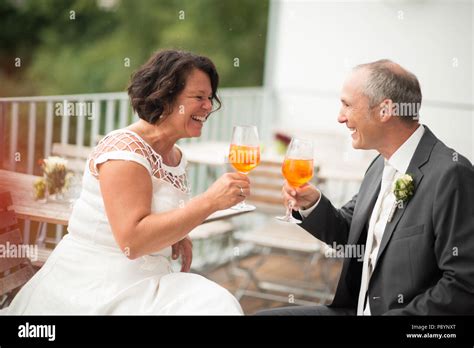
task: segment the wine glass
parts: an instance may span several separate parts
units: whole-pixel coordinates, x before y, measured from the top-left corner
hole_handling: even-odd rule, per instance
[[[229,161],[234,168],[240,173],[247,174],[259,164],[260,160],[260,148],[257,127],[252,125],[239,125],[233,127],[232,139],[229,152]],[[245,200],[231,208],[236,210],[243,211],[252,210],[256,208],[252,205],[246,204]]]
[[[282,168],[282,172],[289,185],[293,187],[300,187],[311,180],[314,172],[313,159],[313,146],[311,141],[296,138],[292,138],[286,153]],[[292,214],[292,210],[294,205],[294,201],[290,200],[288,204],[285,216],[275,217],[279,220],[291,223],[301,223],[302,221],[293,217]]]

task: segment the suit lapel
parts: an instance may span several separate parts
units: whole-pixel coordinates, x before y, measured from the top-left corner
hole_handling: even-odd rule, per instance
[[[420,168],[428,161],[435,143],[436,143],[437,139],[429,129],[429,128],[425,126],[425,132],[419,143],[407,170],[407,174],[412,175],[414,182],[415,188],[414,195],[422,180],[424,175]],[[410,205],[410,200],[404,203],[403,208],[397,208],[391,222],[387,223],[384,232],[378,254],[375,268],[377,268],[379,258],[380,258],[386,248],[389,241],[395,229],[403,215]]]
[[[373,171],[369,176],[365,178],[367,187],[366,191],[361,189],[358,197],[358,201],[353,215],[353,219],[351,225],[351,231],[348,240],[348,244],[357,244],[363,229],[369,219],[379,193],[381,184],[381,180],[384,163],[383,157],[380,156],[376,163],[374,165],[375,167]]]

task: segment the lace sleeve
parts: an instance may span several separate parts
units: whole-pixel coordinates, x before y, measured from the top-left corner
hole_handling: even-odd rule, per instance
[[[170,167],[164,164],[161,156],[153,150],[151,146],[135,133],[127,130],[118,130],[110,133],[101,140],[89,157],[88,167],[90,172],[94,177],[98,178],[99,174],[97,166],[109,160],[120,160],[133,161],[143,166],[147,169],[151,176],[167,182],[186,194],[190,194],[191,190],[187,179],[186,170],[186,160],[184,155],[180,149],[182,156],[180,164],[176,167]]]
[[[112,132],[101,140],[89,157],[89,169],[92,175],[97,178],[99,174],[97,166],[109,160],[123,160],[135,162],[145,167],[152,176],[154,171],[153,155],[148,147],[137,137],[133,134],[125,132]]]

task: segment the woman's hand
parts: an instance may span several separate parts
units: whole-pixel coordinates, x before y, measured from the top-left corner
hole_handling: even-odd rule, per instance
[[[239,173],[227,173],[223,175],[215,182],[211,186],[204,194],[207,199],[211,202],[216,210],[221,210],[229,208],[244,200],[244,199],[250,195],[250,182],[247,175]]]
[[[191,266],[193,253],[192,252],[192,242],[188,235],[185,238],[178,242],[172,245],[172,259],[175,260],[181,256],[181,272],[189,272]]]
[[[306,209],[310,208],[312,206],[319,200],[320,194],[319,190],[315,186],[311,184],[304,184],[303,186],[296,188],[289,185],[286,181],[282,189],[282,194],[286,206],[290,205],[289,204],[289,200],[293,202],[293,210]]]

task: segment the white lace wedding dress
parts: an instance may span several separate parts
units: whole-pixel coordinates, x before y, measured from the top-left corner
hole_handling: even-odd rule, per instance
[[[217,284],[199,275],[188,273],[173,273],[170,262],[171,246],[156,253],[133,260],[128,259],[117,245],[106,216],[98,180],[97,165],[110,160],[123,160],[136,162],[144,166],[152,177],[153,189],[152,212],[162,212],[179,207],[188,202],[189,196],[185,170],[186,162],[184,154],[179,165],[175,167],[170,167],[164,164],[160,156],[145,141],[132,131],[121,129],[109,133],[97,146],[90,157],[84,173],[80,198],[75,203],[68,228],[68,233],[57,246],[45,264],[20,291],[7,309],[3,310],[2,314],[139,314],[147,315],[158,314],[193,315],[234,315],[242,314],[242,310],[238,302],[228,291]],[[158,229],[156,233],[164,233]]]

